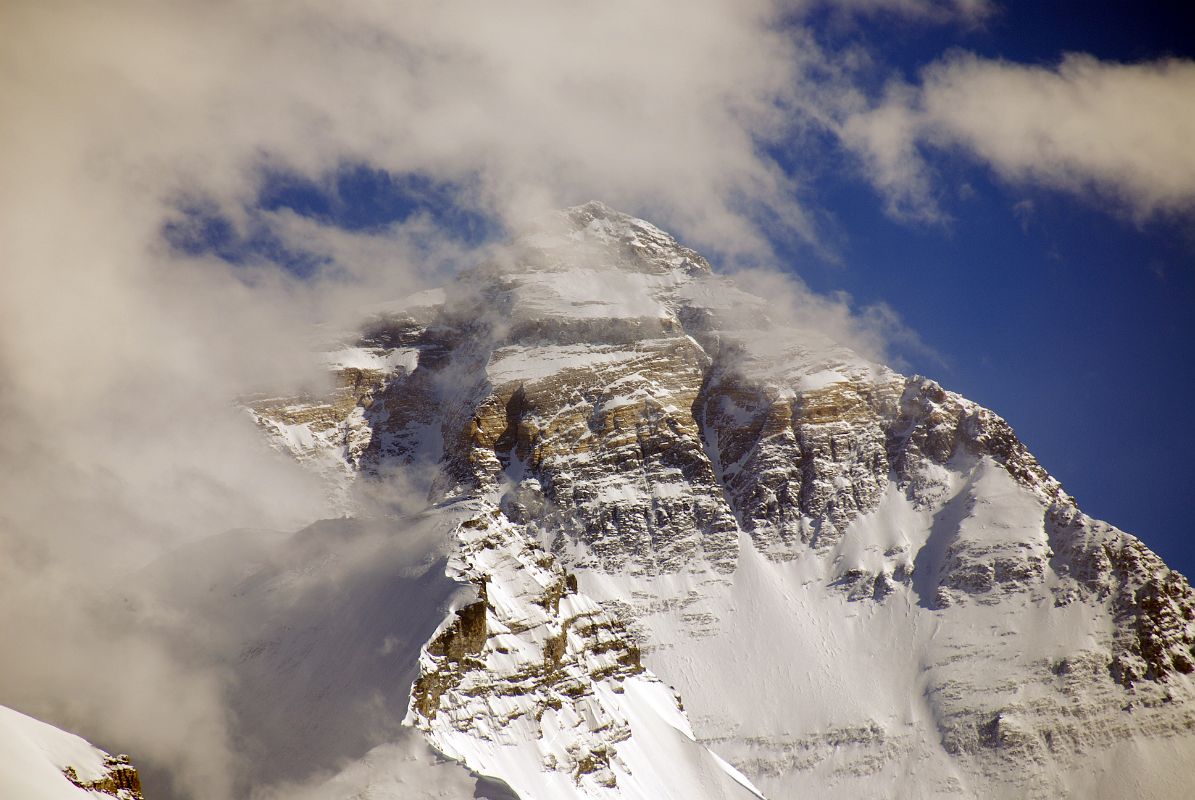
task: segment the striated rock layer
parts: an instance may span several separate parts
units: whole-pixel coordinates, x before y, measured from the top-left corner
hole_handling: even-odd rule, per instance
[[[339,386],[329,397],[255,399],[251,412],[276,444],[322,471],[347,505],[354,485],[383,485],[402,469],[435,470],[431,501],[462,512],[448,574],[475,587],[476,600],[454,611],[424,648],[406,719],[443,752],[507,782],[525,797],[657,796],[670,781],[696,797],[748,789],[745,782],[659,775],[652,766],[654,709],[738,767],[768,797],[967,797],[1184,796],[1195,753],[1195,592],[1137,539],[1084,515],[999,416],[924,378],[902,376],[825,337],[814,320],[739,289],[696,254],[648,223],[590,203],[565,211],[513,244],[503,262],[373,320],[329,357]],[[689,722],[665,685],[679,690]],[[695,755],[686,768],[718,760]]]

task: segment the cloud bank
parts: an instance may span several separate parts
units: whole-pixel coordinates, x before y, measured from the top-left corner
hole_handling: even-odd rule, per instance
[[[930,66],[922,73],[920,86],[892,85],[880,105],[849,117],[842,128],[844,141],[865,157],[877,186],[895,215],[926,220],[941,218],[937,187],[925,154],[929,149],[956,150],[986,165],[1006,182],[1038,184],[1100,203],[1141,221],[1159,214],[1188,212],[1195,207],[1195,148],[1195,61],[1172,59],[1132,64],[1101,61],[1083,54],[1067,54],[1056,67],[1028,66],[957,53]]]
[[[798,228],[806,224],[792,202],[790,181],[757,148],[758,141],[786,134],[802,69],[818,56],[815,47],[776,26],[783,8],[769,0],[646,5],[621,0],[594,6],[540,1],[499,8],[471,3],[342,3],[332,10],[320,3],[115,3],[101,10],[87,4],[28,4],[8,12],[6,59],[16,147],[27,153],[78,154],[86,163],[62,163],[60,172],[76,176],[81,169],[162,203],[202,193],[227,211],[252,203],[262,168],[288,169],[317,177],[347,162],[362,162],[398,173],[418,172],[467,185],[468,200],[508,218],[601,196],[614,205],[671,208],[676,218],[712,242],[748,236],[742,205],[762,204]]]

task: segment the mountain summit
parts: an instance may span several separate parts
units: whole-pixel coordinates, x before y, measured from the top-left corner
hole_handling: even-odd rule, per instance
[[[320,686],[321,724],[278,725],[275,747],[312,771],[333,759],[318,741],[358,707],[339,700],[364,686],[378,696],[373,709],[523,800],[570,798],[1186,797],[1195,750],[1195,592],[1136,538],[1084,515],[999,416],[923,377],[905,377],[832,338],[816,307],[789,309],[711,271],[705,259],[648,223],[593,203],[559,212],[513,244],[499,262],[388,308],[327,354],[337,387],[325,396],[254,398],[249,410],[273,443],[326,477],[328,489],[351,517],[365,496],[418,494],[430,507],[372,523],[378,555],[430,541],[419,572],[359,570],[337,580],[338,613],[297,624],[264,614],[238,667],[278,700],[302,707]],[[339,764],[357,759],[330,783],[383,793],[407,763],[375,755],[393,734],[382,724],[335,753]],[[313,563],[335,557],[352,519],[300,533]],[[318,680],[292,664],[299,651],[324,670]],[[266,596],[227,587],[245,609]],[[276,564],[253,578],[255,588],[279,579]]]

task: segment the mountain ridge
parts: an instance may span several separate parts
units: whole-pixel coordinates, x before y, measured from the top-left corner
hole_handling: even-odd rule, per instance
[[[450,525],[448,574],[476,592],[467,605],[453,606],[421,649],[405,722],[476,771],[504,779],[521,797],[718,797],[758,791],[767,796],[1112,796],[1134,782],[1139,796],[1180,796],[1182,758],[1195,752],[1192,670],[1195,598],[1188,583],[1135,538],[1084,515],[999,416],[923,377],[905,377],[835,341],[816,303],[785,312],[784,297],[751,295],[657,227],[592,202],[551,216],[487,267],[365,322],[361,336],[338,344],[328,358],[339,383],[327,397],[254,398],[249,410],[274,444],[326,476],[331,493],[348,513],[404,475],[403,495],[420,494],[458,521]],[[1099,757],[1128,747],[1136,760],[1113,775]],[[659,773],[650,753],[668,750],[684,768]]]

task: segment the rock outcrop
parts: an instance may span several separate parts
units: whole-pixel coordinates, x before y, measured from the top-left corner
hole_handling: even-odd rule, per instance
[[[456,532],[460,547],[449,568],[452,573],[476,586],[479,599],[458,609],[454,618],[425,646],[421,674],[413,688],[409,721],[428,733],[430,739],[442,752],[466,758],[477,749],[469,740],[512,746],[520,735],[535,737],[543,767],[566,775],[579,786],[613,787],[626,768],[619,755],[619,746],[634,734],[617,701],[629,679],[653,683],[668,697],[672,694],[645,672],[624,625],[577,591],[576,578],[562,571],[555,559],[493,507],[463,521]],[[499,774],[503,764],[476,760],[473,768]]]
[[[63,774],[69,782],[77,787],[91,792],[110,796],[119,800],[144,800],[139,773],[132,765],[128,755],[122,754],[114,756],[105,756],[103,763],[104,774],[100,777],[88,780],[81,779],[75,767],[68,766],[63,769]]]

